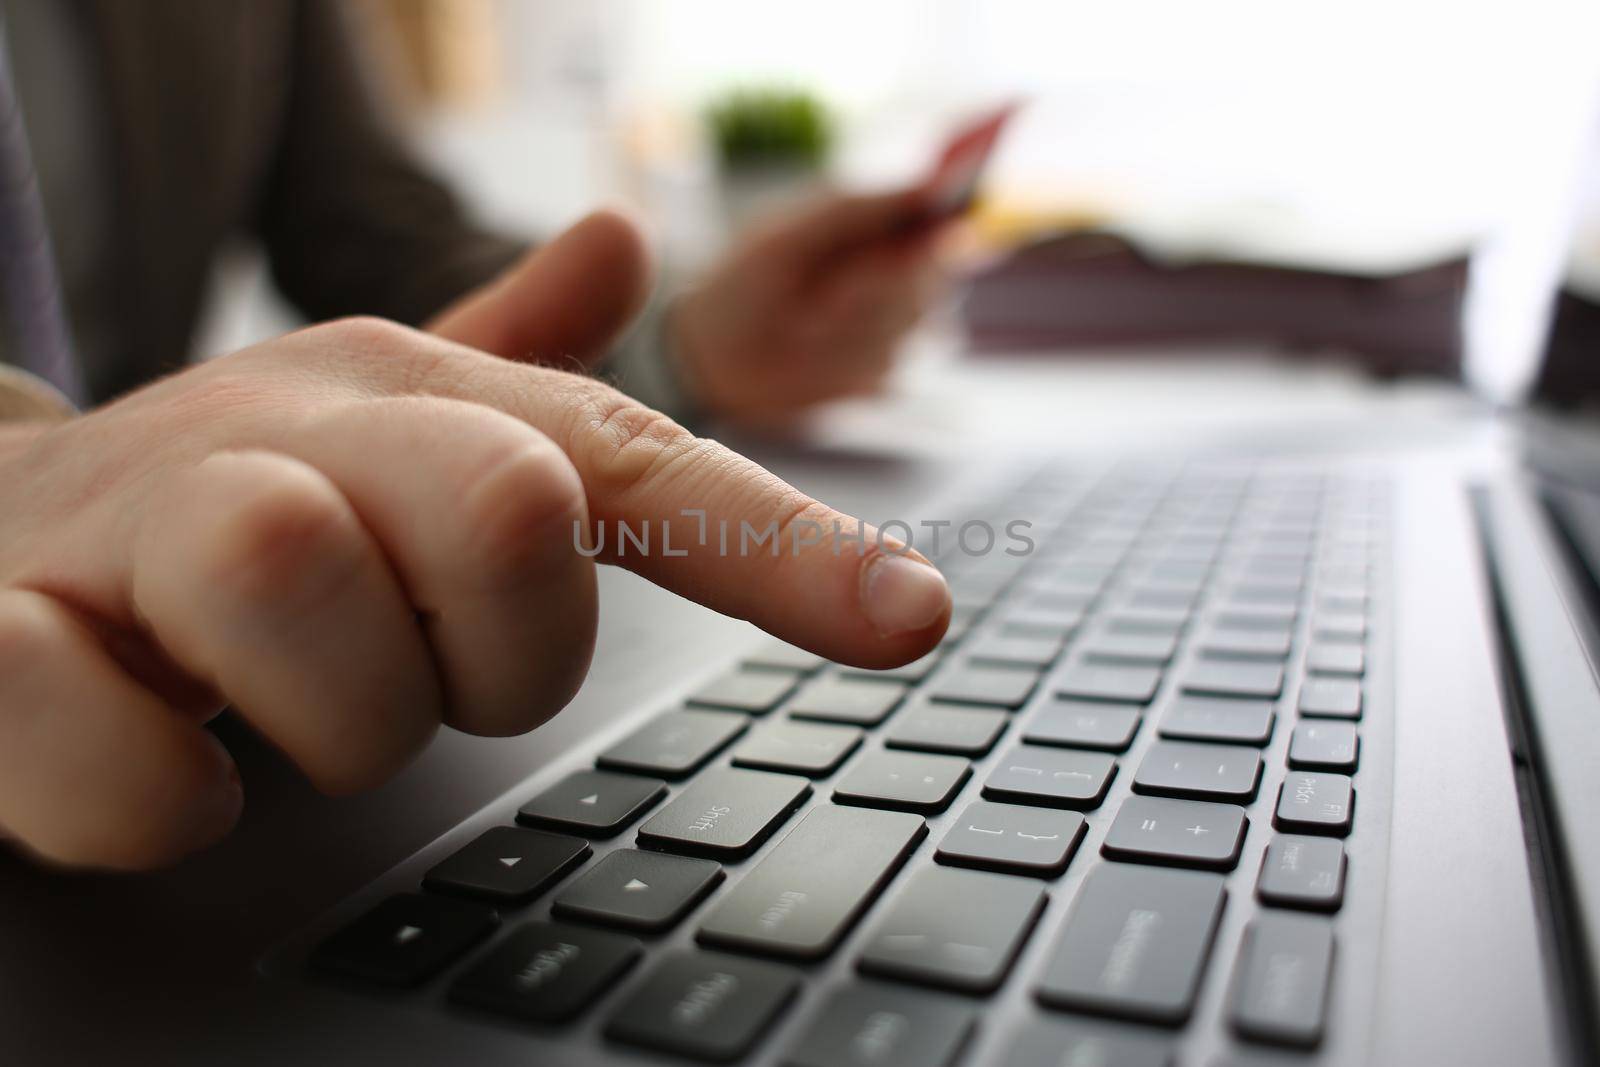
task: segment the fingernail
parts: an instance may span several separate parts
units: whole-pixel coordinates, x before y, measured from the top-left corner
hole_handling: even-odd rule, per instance
[[[911,556],[882,553],[874,558],[864,570],[861,581],[860,600],[865,617],[880,635],[887,636],[923,629],[937,621],[950,605],[950,594],[944,578],[934,567]]]

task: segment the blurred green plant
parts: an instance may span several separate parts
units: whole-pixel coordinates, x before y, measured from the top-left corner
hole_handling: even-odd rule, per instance
[[[833,145],[834,131],[831,117],[821,99],[810,93],[789,87],[749,87],[732,89],[713,100],[704,112],[720,166],[727,171],[771,167],[819,168],[825,163]]]

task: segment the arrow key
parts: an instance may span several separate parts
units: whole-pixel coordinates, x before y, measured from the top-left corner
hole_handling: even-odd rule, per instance
[[[644,932],[661,932],[680,922],[724,877],[723,869],[714,861],[623,848],[610,854],[555,898],[552,911],[560,917],[624,927]]]
[[[311,964],[318,969],[392,986],[412,986],[423,982],[490,934],[499,923],[492,908],[472,902],[415,894],[399,894],[388,899],[323,942],[312,954]]]
[[[504,903],[521,903],[537,895],[580,864],[591,852],[589,845],[580,839],[538,831],[506,827],[494,827],[430,870],[424,878],[424,888],[435,891],[473,895]]]
[[[534,824],[594,838],[612,837],[635,821],[658,802],[667,792],[665,784],[654,779],[603,771],[581,771],[572,774],[523,805],[517,816],[519,822]]]

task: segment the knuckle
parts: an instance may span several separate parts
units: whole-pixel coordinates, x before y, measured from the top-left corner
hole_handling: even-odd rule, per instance
[[[668,417],[608,389],[582,404],[570,453],[580,458],[585,483],[609,493],[625,494],[642,486],[665,468],[705,450],[707,444]]]
[[[51,616],[34,596],[20,593],[12,593],[0,597],[0,678],[19,676],[26,669],[37,663],[52,641],[55,628]]]
[[[527,435],[494,458],[467,491],[463,509],[480,565],[492,582],[542,569],[542,563],[571,543],[573,523],[586,524],[586,507],[583,485],[573,464],[553,443],[539,435]]]
[[[219,476],[226,480],[229,499],[204,542],[204,557],[197,565],[206,580],[250,598],[263,597],[280,598],[305,589],[309,579],[328,576],[331,563],[343,562],[351,570],[359,558],[352,548],[356,531],[349,507],[332,484],[310,468],[295,461],[277,457],[233,455],[224,460],[214,456],[207,464],[232,468]]]
[[[376,316],[358,315],[335,320],[307,328],[307,335],[355,352],[387,349],[411,341],[417,334],[416,330]]]
[[[362,383],[368,392],[383,394],[424,392],[426,384],[439,376],[442,366],[455,360],[461,350],[434,337],[390,320],[369,316],[356,316],[310,327],[303,331],[303,337],[315,349],[319,360],[332,356],[340,373]]]

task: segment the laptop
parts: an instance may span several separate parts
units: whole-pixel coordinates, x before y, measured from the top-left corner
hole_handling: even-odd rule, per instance
[[[957,602],[949,634],[935,654],[894,671],[863,672],[829,663],[613,571],[604,575],[602,635],[593,676],[571,708],[524,739],[442,738],[413,769],[374,794],[334,802],[317,796],[270,750],[224,721],[247,785],[247,816],[231,840],[169,872],[137,878],[58,874],[0,858],[0,1041],[8,1063],[456,1063],[590,1067],[713,1062],[782,1067],[1595,1063],[1600,915],[1600,684],[1600,497],[1592,427],[1529,416],[1470,448],[1336,450],[1278,441],[973,461],[774,459],[800,486],[877,520],[950,521],[939,553]]]

